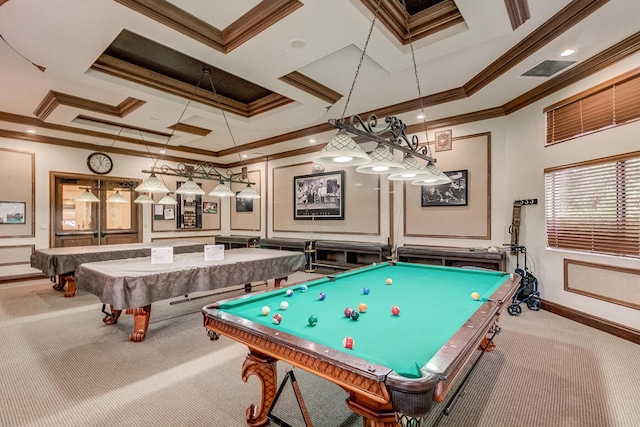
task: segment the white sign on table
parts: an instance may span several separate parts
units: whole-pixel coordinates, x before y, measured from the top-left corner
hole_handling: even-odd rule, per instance
[[[151,264],[169,264],[173,263],[173,247],[155,247],[151,249]]]
[[[224,245],[204,245],[204,257],[205,261],[224,260]]]

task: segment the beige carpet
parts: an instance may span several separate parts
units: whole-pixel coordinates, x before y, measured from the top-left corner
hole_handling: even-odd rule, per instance
[[[51,289],[51,282],[43,279],[0,286],[0,426],[91,426],[114,425],[171,426],[244,426],[245,407],[259,399],[259,382],[252,377],[246,385],[239,377],[246,348],[223,337],[217,341],[209,341],[202,324],[201,307],[215,299],[211,298],[175,305],[164,302],[154,304],[147,339],[141,343],[130,343],[127,336],[132,329],[132,317],[123,314],[118,325],[104,326],[101,321],[100,304],[96,297],[80,292],[76,298],[68,299]],[[434,411],[430,422],[442,427],[461,426],[640,426],[640,346],[545,312],[530,312],[525,307],[521,317],[510,317],[505,313],[501,320],[502,332],[496,339],[499,348],[483,357],[451,415],[438,418],[440,412]],[[349,427],[361,425],[361,420],[347,409],[344,390],[297,369],[295,373],[315,427]],[[294,426],[303,425],[292,394],[288,388],[273,412]],[[290,367],[280,364],[279,370],[281,377]],[[306,278],[301,274],[293,280]]]

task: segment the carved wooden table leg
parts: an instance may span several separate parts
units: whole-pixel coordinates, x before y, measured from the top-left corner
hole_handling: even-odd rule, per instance
[[[246,420],[248,425],[252,427],[261,427],[267,425],[269,421],[267,415],[277,393],[277,381],[276,360],[270,357],[255,352],[249,351],[243,364],[241,375],[244,382],[248,381],[250,375],[256,375],[260,380],[262,387],[261,401],[258,406],[251,404],[246,411]]]
[[[288,281],[288,276],[287,276],[280,278],[276,278],[274,283],[274,287],[276,288],[280,288],[281,286],[281,282],[284,281],[284,282]]]
[[[102,320],[106,325],[110,325],[117,324],[118,318],[120,317],[122,310],[114,310],[113,305],[110,305],[110,307],[112,315],[108,315],[103,318]]]
[[[76,288],[74,278],[73,276],[70,276],[66,277],[67,290],[64,295],[65,298],[74,297],[76,294]]]
[[[57,276],[57,283],[53,285],[53,289],[57,291],[61,291],[64,290],[64,289],[68,275],[62,274],[61,274]],[[55,282],[55,279],[52,280]]]
[[[134,332],[129,335],[130,340],[134,342],[140,342],[144,340],[148,327],[151,310],[151,304],[143,307],[132,308],[126,309],[126,314],[130,314],[134,316]]]

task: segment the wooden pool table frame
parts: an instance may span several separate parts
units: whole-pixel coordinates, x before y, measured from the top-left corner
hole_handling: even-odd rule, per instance
[[[514,278],[508,278],[489,299],[448,341],[421,370],[423,377],[415,379],[400,376],[388,367],[371,363],[357,357],[219,310],[222,301],[203,307],[204,325],[212,337],[222,334],[247,346],[249,350],[242,367],[242,379],[246,382],[251,375],[257,376],[263,386],[260,405],[250,405],[246,412],[246,421],[249,426],[265,426],[268,422],[267,414],[277,394],[277,381],[276,362],[280,360],[314,374],[338,385],[348,392],[347,404],[350,409],[363,417],[365,427],[392,427],[408,425],[420,426],[428,414],[433,403],[443,401],[459,378],[463,377],[481,353],[480,349],[487,344],[487,336],[492,339],[499,329],[497,323],[505,302],[509,302],[518,287],[519,278],[516,274]]]

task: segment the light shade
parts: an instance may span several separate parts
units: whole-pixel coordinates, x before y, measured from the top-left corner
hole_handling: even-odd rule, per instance
[[[210,196],[221,197],[231,197],[235,196],[234,192],[226,185],[222,182],[216,186],[210,193],[207,194]]]
[[[141,194],[141,195],[137,197],[134,201],[134,203],[145,204],[153,204],[154,202],[154,200],[147,194]]]
[[[383,144],[378,144],[374,151],[370,154],[371,162],[367,164],[356,167],[357,172],[369,174],[383,174],[400,172],[406,168],[401,163],[396,160],[387,147]]]
[[[206,193],[202,189],[198,184],[194,182],[192,178],[190,178],[180,186],[175,192],[177,194],[188,194],[203,195]]]
[[[76,202],[98,202],[101,200],[86,188],[85,190],[80,196],[75,199]]]
[[[128,201],[125,197],[121,195],[117,189],[116,192],[110,196],[107,200],[108,203],[128,203]]]
[[[445,174],[438,169],[433,163],[429,163],[426,167],[426,171],[430,173],[430,175],[422,176],[415,180],[410,183],[413,185],[418,185],[422,186],[437,185],[449,184],[453,181]]]
[[[135,192],[158,193],[166,193],[171,192],[164,184],[161,180],[156,177],[153,172],[148,178],[143,181],[140,185],[135,188]]]
[[[425,166],[417,162],[415,158],[411,155],[407,154],[403,160],[402,164],[405,168],[404,170],[394,173],[390,174],[387,178],[393,181],[399,181],[416,180],[424,176],[428,176],[432,174],[427,171]]]
[[[319,164],[331,166],[357,166],[366,164],[371,162],[371,158],[360,147],[344,130],[340,130],[324,148],[314,157],[313,161]]]
[[[173,197],[167,194],[163,198],[158,201],[158,204],[165,205],[176,205],[179,203]]]
[[[247,187],[246,187],[236,195],[237,198],[246,199],[260,199],[260,195],[252,188],[250,184],[247,184]]]

